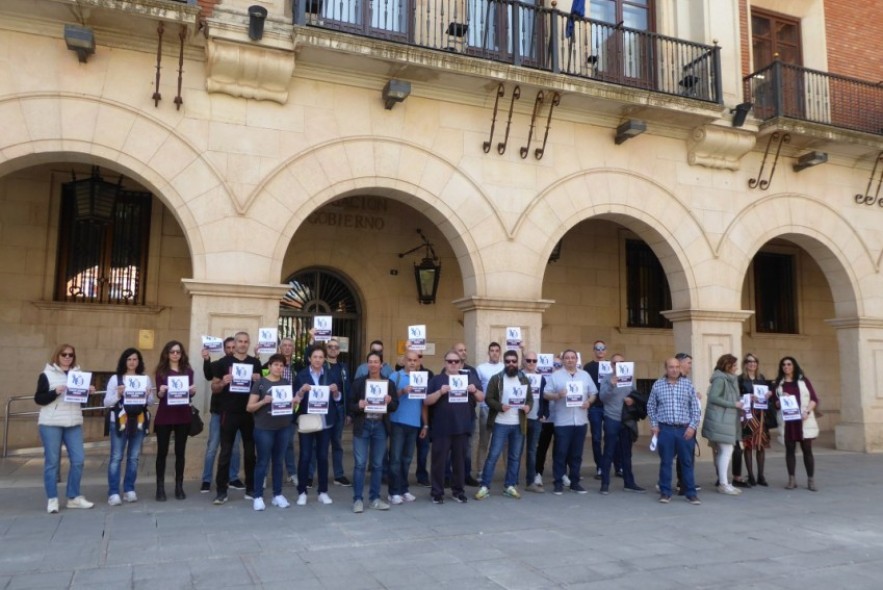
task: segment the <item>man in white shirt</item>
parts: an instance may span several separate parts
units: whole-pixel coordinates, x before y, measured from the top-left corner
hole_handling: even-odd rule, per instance
[[[488,348],[488,361],[477,366],[476,371],[482,384],[482,391],[487,392],[488,385],[490,378],[504,370],[504,364],[501,360],[501,348],[500,344],[496,342],[491,342]],[[488,449],[490,432],[487,425],[488,411],[487,403],[483,402],[479,406],[478,428],[479,432],[477,459],[476,465],[482,466],[486,458]]]

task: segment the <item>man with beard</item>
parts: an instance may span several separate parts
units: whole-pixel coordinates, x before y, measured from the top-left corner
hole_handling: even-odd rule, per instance
[[[527,416],[533,403],[533,399],[529,379],[519,371],[518,353],[514,350],[508,350],[504,355],[504,370],[492,376],[488,382],[485,401],[489,409],[487,421],[487,428],[492,431],[490,447],[481,476],[481,486],[474,496],[478,500],[483,500],[490,495],[489,489],[497,461],[502,453],[504,445],[508,442],[508,456],[503,495],[518,500],[521,496],[517,488],[524,438],[527,428]]]

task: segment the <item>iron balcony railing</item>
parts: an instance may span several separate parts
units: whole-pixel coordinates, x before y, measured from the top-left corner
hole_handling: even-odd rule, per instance
[[[514,0],[293,0],[294,24],[324,28],[432,49],[452,52],[500,62],[607,82],[672,95],[683,96],[714,103],[722,103],[719,48],[610,24]]]
[[[767,120],[777,117],[783,117],[875,134],[883,136],[883,83],[876,83],[822,72],[784,63],[777,60],[768,66],[744,78],[744,90],[746,99],[754,104],[754,114],[758,119]]]

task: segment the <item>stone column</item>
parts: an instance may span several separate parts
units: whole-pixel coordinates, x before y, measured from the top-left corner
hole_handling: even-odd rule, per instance
[[[674,338],[676,351],[690,354],[693,358],[692,380],[697,390],[703,394],[703,404],[710,377],[718,358],[727,352],[741,359],[744,321],[755,312],[747,310],[686,309],[665,311],[663,315],[674,323]]]
[[[883,452],[883,318],[852,317],[834,319],[827,322],[836,329],[840,356],[841,396],[841,421],[835,428],[835,444],[838,449],[853,451],[872,452]],[[821,400],[821,408],[824,412],[824,400]]]
[[[464,326],[465,342],[469,348],[469,363],[475,366],[487,360],[487,348],[490,342],[497,341],[505,350],[505,331],[507,327],[521,327],[524,346],[540,352],[541,348],[542,317],[544,312],[555,301],[543,299],[533,300],[473,296],[454,300],[454,305],[464,313]]]

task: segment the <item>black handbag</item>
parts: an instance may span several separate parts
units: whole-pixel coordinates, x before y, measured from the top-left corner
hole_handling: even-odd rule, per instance
[[[191,419],[189,431],[189,436],[192,437],[198,436],[204,429],[204,423],[197,408],[191,405],[190,407],[191,411]]]

